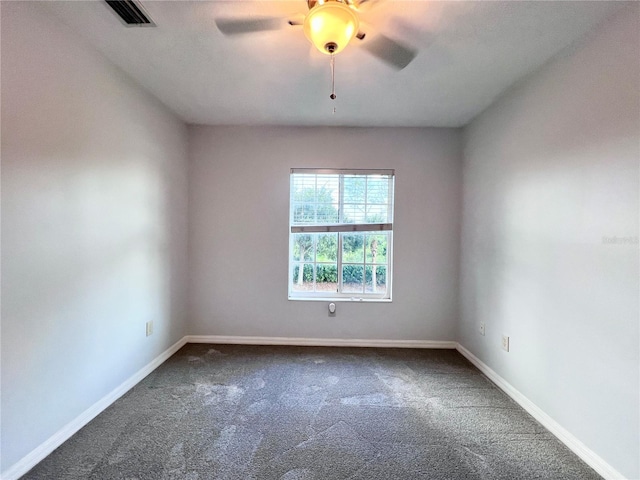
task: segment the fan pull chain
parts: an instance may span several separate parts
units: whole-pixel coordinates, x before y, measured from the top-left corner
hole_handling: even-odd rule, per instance
[[[336,99],[335,88],[335,56],[332,52],[330,61],[331,71],[332,91],[330,97],[333,101],[334,100]],[[335,114],[335,110],[334,108],[334,112]]]

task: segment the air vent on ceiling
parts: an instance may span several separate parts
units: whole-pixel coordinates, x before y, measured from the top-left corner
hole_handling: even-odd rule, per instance
[[[111,7],[127,26],[155,26],[154,22],[148,16],[140,4],[138,4],[131,0],[105,0],[107,4]]]

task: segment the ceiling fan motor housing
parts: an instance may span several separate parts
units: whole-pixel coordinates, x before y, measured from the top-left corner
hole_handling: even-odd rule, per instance
[[[343,50],[358,32],[359,26],[359,21],[357,16],[353,9],[341,2],[336,0],[328,0],[323,3],[317,3],[309,12],[305,18],[304,23],[304,31],[306,36],[316,47],[320,51],[325,54],[336,54]]]

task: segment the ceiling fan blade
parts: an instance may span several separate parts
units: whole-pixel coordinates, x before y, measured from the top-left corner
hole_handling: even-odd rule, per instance
[[[372,9],[378,4],[385,0],[351,0],[352,3],[356,9],[362,12],[367,12]]]
[[[368,42],[363,43],[363,48],[376,57],[396,69],[401,70],[407,66],[414,59],[417,54],[416,50],[389,38],[383,35],[379,34],[375,38]]]
[[[267,17],[269,18],[225,19],[216,19],[216,24],[221,33],[225,35],[235,35],[258,32],[276,30],[284,27],[283,19],[279,18]]]
[[[300,26],[304,25],[305,15],[299,14],[297,15],[290,16],[287,22],[290,26]]]

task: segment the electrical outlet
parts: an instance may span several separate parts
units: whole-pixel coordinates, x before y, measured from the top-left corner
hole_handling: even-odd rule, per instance
[[[480,335],[485,336],[485,323],[483,322],[482,321],[479,325],[479,331]]]
[[[502,336],[502,349],[506,351],[507,352],[509,352],[509,336],[503,335]]]
[[[153,321],[149,321],[147,322],[146,323],[146,336],[148,336],[152,335],[153,331]]]

